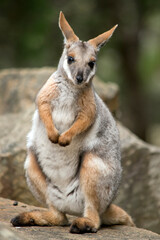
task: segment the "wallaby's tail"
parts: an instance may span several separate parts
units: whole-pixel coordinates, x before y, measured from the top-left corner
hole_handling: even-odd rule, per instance
[[[125,225],[135,227],[135,225],[131,217],[131,216],[128,215],[127,212],[126,212],[121,208],[113,204],[112,204],[108,207],[110,208],[107,208],[106,212],[102,214],[101,218],[102,222],[102,224],[109,225]]]

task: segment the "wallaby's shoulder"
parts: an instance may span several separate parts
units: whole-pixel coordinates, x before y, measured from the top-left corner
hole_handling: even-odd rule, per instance
[[[42,87],[38,93],[36,99],[37,104],[40,104],[45,101],[50,102],[52,99],[57,97],[59,93],[57,92],[59,92],[58,87],[58,82],[56,77],[56,73],[57,72],[53,73]]]

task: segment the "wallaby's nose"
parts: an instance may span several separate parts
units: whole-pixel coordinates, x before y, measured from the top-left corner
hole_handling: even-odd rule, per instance
[[[78,85],[79,84],[82,83],[83,79],[83,74],[77,74],[76,78],[77,80]]]

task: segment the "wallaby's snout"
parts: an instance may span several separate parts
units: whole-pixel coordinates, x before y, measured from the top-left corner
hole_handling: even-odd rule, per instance
[[[77,76],[76,77],[78,85],[79,83],[80,85],[83,81],[83,72],[78,72]]]

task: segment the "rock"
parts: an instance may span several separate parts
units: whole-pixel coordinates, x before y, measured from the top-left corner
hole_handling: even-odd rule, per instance
[[[119,124],[119,128],[121,140],[122,157],[123,169],[123,177],[118,197],[116,203],[126,210],[130,213],[138,227],[142,227],[151,230],[155,232],[160,233],[160,176],[159,170],[160,156],[160,148],[149,145],[139,139],[132,133],[128,130]]]
[[[94,84],[96,91],[102,99],[107,105],[112,113],[116,113],[119,107],[119,89],[118,85],[117,85],[113,83],[109,82],[105,84],[96,77],[93,82],[94,82]]]
[[[50,68],[44,67],[45,68],[33,69],[9,69],[1,70],[0,73],[0,115],[6,113],[17,113],[25,110],[34,103],[36,95],[40,89],[50,76],[55,70],[54,68]],[[94,82],[95,87],[102,98],[109,106],[111,111],[115,111],[118,106],[118,96],[119,90],[117,85],[113,83],[108,83],[106,84],[102,82],[95,77]]]
[[[77,234],[73,234],[69,233],[69,226],[63,227],[54,226],[52,227],[15,227],[11,226],[10,221],[15,216],[19,213],[26,211],[30,211],[36,209],[41,209],[36,207],[30,206],[23,203],[19,202],[18,206],[13,206],[13,201],[6,199],[0,198],[0,214],[1,218],[0,229],[0,240],[11,240],[28,239],[32,240],[36,239],[40,240],[49,239],[58,240],[62,239],[67,240],[68,239],[78,240],[82,238],[82,236]],[[160,239],[160,235],[146,230],[132,227],[122,226],[116,226],[108,227],[104,227],[100,229],[97,233],[89,233],[83,234],[83,239],[87,240],[91,239],[100,240],[104,239],[113,240],[117,239],[118,240],[132,240],[139,239],[150,240],[148,239],[156,240]],[[75,217],[69,217],[69,222],[71,222]]]
[[[52,68],[42,68],[38,69],[9,69],[1,70],[0,73],[0,106],[1,106],[0,110],[0,114],[9,113],[17,113],[25,110],[34,103],[36,95],[38,91],[46,81],[53,72],[55,70]]]
[[[0,226],[0,239],[3,240],[21,240],[22,238],[22,234],[20,234],[17,232],[12,230],[9,226],[10,225],[6,223],[2,223],[1,221]],[[27,240],[28,239],[24,236],[23,235],[23,240]]]
[[[26,154],[26,136],[31,126],[31,118],[35,108],[34,101],[37,91],[43,84],[53,71],[53,68],[43,68],[41,69],[25,69],[19,70],[13,69],[0,71],[0,107],[1,105],[0,116],[0,196],[7,198],[9,198],[38,206],[41,206],[33,197],[27,187],[24,176],[23,166]],[[122,207],[130,213],[138,227],[141,227],[160,233],[159,223],[160,215],[160,192],[159,188],[160,184],[159,163],[160,159],[160,149],[147,144],[138,139],[137,137],[120,124],[118,124],[121,137],[122,159],[123,169],[124,169],[122,182],[116,203]],[[118,89],[115,87],[108,87],[95,82],[95,84],[102,98],[111,105],[114,112],[118,105]],[[106,90],[111,88],[115,90]]]
[[[40,205],[33,197],[27,186],[25,178],[24,167],[23,167],[26,156],[26,136],[31,126],[31,121],[34,109],[34,106],[30,106],[26,111],[22,111],[19,113],[5,114],[0,117],[0,170],[1,168],[0,175],[0,196],[7,198],[13,199],[26,202],[32,204]]]

